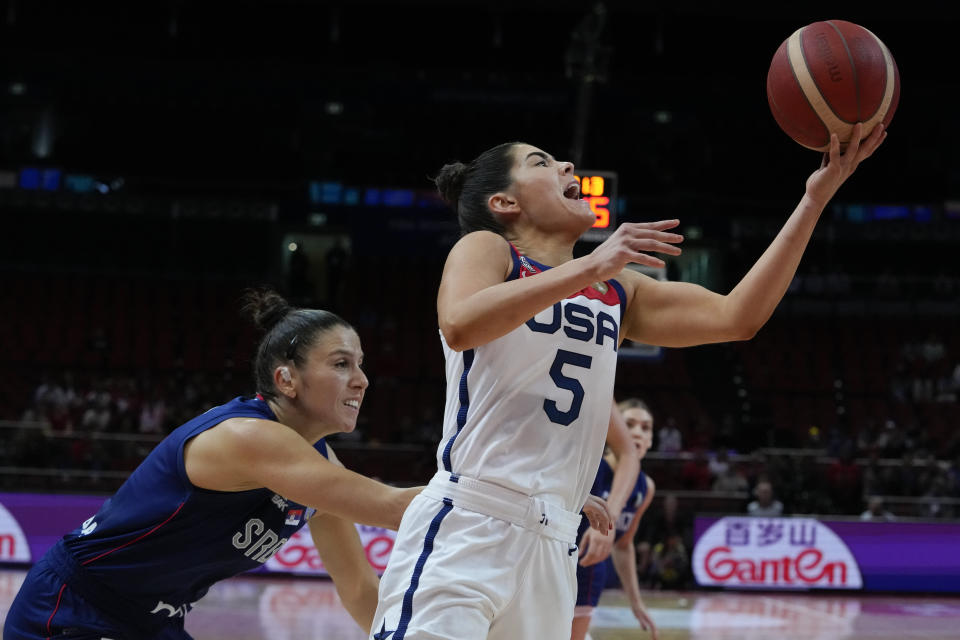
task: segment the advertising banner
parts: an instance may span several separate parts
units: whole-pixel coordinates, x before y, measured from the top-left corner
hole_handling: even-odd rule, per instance
[[[960,592],[960,522],[912,521],[875,522],[808,518],[756,518],[738,517],[697,517],[695,524],[695,543],[692,555],[693,573],[699,585],[733,589],[845,589],[875,591]],[[65,533],[80,525],[100,508],[106,496],[11,493],[0,493],[0,562],[29,564],[36,561]],[[327,575],[305,526],[263,565],[261,571],[313,575]],[[382,573],[393,547],[396,532],[375,527],[357,526],[369,562],[377,573]]]
[[[35,562],[67,532],[77,527],[96,513],[105,500],[106,496],[93,496],[28,493],[0,493],[0,506],[4,510],[0,516],[0,540],[12,540],[15,547],[0,544],[0,562]]]
[[[327,575],[319,555],[313,543],[308,525],[306,525],[294,535],[264,565],[264,571],[312,575]],[[369,563],[378,574],[382,574],[394,545],[396,531],[363,525],[356,525]]]
[[[695,542],[692,557],[693,573],[698,585],[739,589],[846,589],[872,591],[960,592],[960,523],[942,522],[882,522],[809,518],[697,517],[695,524]]]

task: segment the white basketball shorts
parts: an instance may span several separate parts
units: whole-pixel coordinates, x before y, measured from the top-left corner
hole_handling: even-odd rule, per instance
[[[370,640],[533,640],[569,638],[576,596],[576,535],[581,515],[502,487],[439,471],[422,493],[413,500],[403,516],[394,548],[380,583],[379,602],[370,634]]]

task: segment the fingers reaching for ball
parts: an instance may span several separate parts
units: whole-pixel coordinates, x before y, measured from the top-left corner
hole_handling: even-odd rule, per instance
[[[853,128],[849,144],[843,149],[836,133],[832,133],[829,149],[824,155],[819,168],[807,180],[807,196],[824,207],[839,188],[854,172],[862,161],[871,156],[887,137],[884,124],[877,124],[867,138],[861,139],[863,124],[858,122]]]
[[[862,141],[859,148],[860,160],[870,157],[873,153],[883,142],[887,136],[887,131],[885,125],[881,123],[877,125],[868,137]]]

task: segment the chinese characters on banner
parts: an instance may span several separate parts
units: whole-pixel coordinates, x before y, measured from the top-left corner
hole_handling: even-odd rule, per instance
[[[859,589],[863,586],[859,567],[848,547],[838,535],[819,521],[809,518],[771,518],[725,517],[712,524],[696,542],[693,559],[695,579],[702,586],[742,586],[757,587]]]

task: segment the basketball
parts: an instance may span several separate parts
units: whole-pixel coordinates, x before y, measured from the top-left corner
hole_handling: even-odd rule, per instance
[[[842,147],[849,141],[853,127],[858,122],[864,122],[862,134],[866,138],[878,123],[888,126],[897,107],[900,95],[899,71],[889,50],[879,38],[863,26],[842,20],[829,20],[812,23],[797,30],[780,45],[773,57],[767,76],[767,98],[774,118],[784,132],[802,146],[819,151],[828,151],[831,133],[837,133]]]

